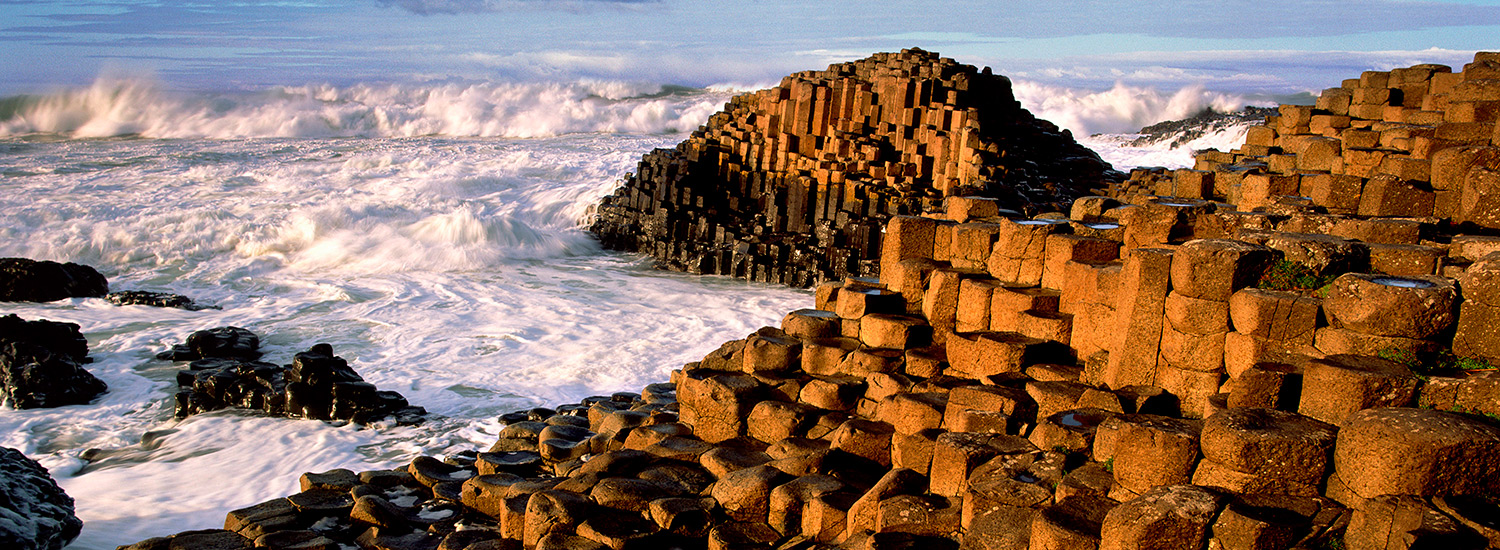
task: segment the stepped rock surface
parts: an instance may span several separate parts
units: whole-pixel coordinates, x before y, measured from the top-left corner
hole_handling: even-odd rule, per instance
[[[1041,195],[972,196],[962,169],[916,196],[923,197],[870,230],[877,269],[845,269],[850,278],[771,262],[740,233],[683,214],[721,206],[703,194],[713,180],[695,177],[692,162],[718,167],[729,152],[707,144],[753,143],[723,136],[731,119],[722,118],[661,159],[695,157],[646,176],[606,205],[600,223],[648,227],[660,259],[697,255],[687,233],[724,235],[759,280],[819,280],[813,304],[672,372],[671,382],[556,407],[503,414],[504,428],[491,448],[413,460],[399,469],[304,473],[300,493],[234,510],[220,530],[196,531],[136,543],[129,550],[220,548],[533,550],[670,548],[699,549],[1327,549],[1500,548],[1497,450],[1500,446],[1500,361],[1494,329],[1500,323],[1500,239],[1486,221],[1500,209],[1485,205],[1500,93],[1500,54],[1481,52],[1462,73],[1431,65],[1366,74],[1322,95],[1317,106],[1284,106],[1236,152],[1202,151],[1198,170],[1136,170],[1128,182],[1094,181],[1110,195],[1078,197],[1062,215],[1016,205]],[[755,200],[725,200],[763,235],[802,198],[764,193]],[[785,87],[735,100],[804,112],[792,97],[813,98],[808,116],[826,110],[819,93],[794,75]],[[923,51],[872,57],[872,61],[932,59]],[[854,185],[865,200],[894,187]],[[867,210],[846,228],[875,222]]]
[[[822,280],[876,274],[881,230],[889,216],[918,213],[948,196],[977,195],[999,199],[999,207],[1027,213],[1057,210],[1097,186],[1111,169],[1094,152],[1075,143],[1070,134],[1022,109],[1012,96],[1009,79],[914,48],[787,76],[776,88],[737,96],[675,149],[660,149],[646,155],[633,175],[598,208],[598,219],[590,228],[608,248],[647,253],[668,269],[722,275],[805,287]]]

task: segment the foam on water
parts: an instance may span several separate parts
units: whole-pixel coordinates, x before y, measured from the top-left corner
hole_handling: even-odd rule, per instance
[[[1184,119],[1209,108],[1224,112],[1238,110],[1247,103],[1243,96],[1211,91],[1200,85],[1188,86],[1169,93],[1148,87],[1131,86],[1124,83],[1117,83],[1111,89],[1103,91],[1080,90],[1028,81],[1014,81],[1013,92],[1019,103],[1038,117],[1052,122],[1076,135],[1088,135],[1098,133],[1129,133],[1158,122]]]
[[[137,306],[115,307],[97,298],[43,304],[5,304],[5,313],[79,323],[89,340],[94,371],[111,389],[94,405],[27,411],[0,410],[0,444],[19,449],[47,465],[76,500],[87,529],[75,548],[107,548],[185,529],[216,527],[226,511],[293,492],[300,472],[397,466],[415,456],[486,448],[499,430],[493,418],[509,410],[562,403],[666,380],[670,371],[811,302],[808,293],[726,279],[659,272],[637,257],[604,253],[578,226],[578,220],[646,150],[675,143],[681,136],[575,134],[542,139],[386,138],[216,140],[4,140],[0,185],[0,255],[85,262],[103,270],[114,288],[177,292],[224,309],[194,312]],[[280,363],[317,342],[328,342],[369,381],[445,417],[415,428],[340,429],[321,423],[219,413],[176,423],[169,417],[177,365],[152,356],[200,328],[243,326],[263,335],[266,359]],[[88,448],[102,451],[93,464],[82,458]]]
[[[384,137],[440,135],[449,136],[541,137],[587,132],[670,133],[689,131],[703,123],[732,94],[723,88],[711,90],[603,81],[561,83],[456,83],[284,87],[258,92],[216,93],[167,91],[150,81],[102,79],[89,88],[0,100],[0,137],[40,133],[84,137],[135,135],[162,138],[325,137],[346,136]]]
[[[1197,151],[1208,149],[1227,151],[1238,148],[1244,142],[1246,134],[1251,124],[1247,123],[1210,130],[1202,136],[1179,145],[1172,145],[1169,140],[1137,146],[1131,144],[1141,135],[1137,134],[1098,134],[1077,138],[1078,142],[1096,151],[1117,170],[1126,170],[1137,167],[1191,168],[1194,164],[1193,156]]]

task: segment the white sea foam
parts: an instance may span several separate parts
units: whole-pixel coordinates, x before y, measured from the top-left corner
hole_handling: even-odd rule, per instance
[[[1193,153],[1207,149],[1226,151],[1237,148],[1244,143],[1247,130],[1253,124],[1246,122],[1207,131],[1201,136],[1183,143],[1175,145],[1169,140],[1139,145],[1132,144],[1140,134],[1098,134],[1076,138],[1080,143],[1094,150],[1117,170],[1126,170],[1137,167],[1191,168],[1194,164]]]
[[[1048,120],[1078,136],[1085,136],[1098,133],[1110,134],[1129,133],[1159,122],[1184,119],[1209,108],[1224,112],[1238,110],[1247,104],[1246,98],[1237,95],[1211,91],[1202,86],[1189,86],[1170,93],[1148,87],[1131,86],[1120,82],[1107,91],[1079,90],[1027,81],[1014,81],[1013,93],[1022,106],[1038,117]]]
[[[165,138],[338,137],[482,136],[491,137],[541,137],[592,132],[652,134],[692,131],[722,106],[730,92],[603,81],[584,81],[569,83],[458,83],[283,87],[260,92],[214,93],[170,91],[146,80],[101,79],[88,88],[62,91],[48,95],[10,98],[0,104],[0,136],[59,134],[74,137],[104,137],[130,135]]]
[[[115,307],[97,298],[43,304],[6,303],[3,312],[80,324],[91,345],[89,370],[108,382],[111,391],[94,404],[50,410],[0,410],[0,445],[16,447],[49,467],[78,503],[86,528],[74,549],[105,549],[158,535],[221,525],[226,511],[294,492],[299,473],[345,467],[357,470],[397,466],[415,456],[486,448],[498,433],[495,417],[504,412],[641,387],[668,379],[669,371],[810,303],[806,292],[725,279],[658,272],[638,257],[604,253],[579,229],[578,220],[649,149],[673,144],[683,136],[575,134],[541,139],[381,138],[210,140],[0,140],[8,154],[0,158],[0,255],[76,261],[98,266],[116,288],[177,292],[224,309],[195,312],[139,306]],[[219,413],[176,423],[169,418],[176,366],[152,355],[200,328],[243,326],[262,335],[266,359],[281,363],[315,343],[328,342],[368,380],[444,417],[416,428],[339,429],[325,424]],[[86,449],[103,449],[108,456],[89,465],[82,456]]]

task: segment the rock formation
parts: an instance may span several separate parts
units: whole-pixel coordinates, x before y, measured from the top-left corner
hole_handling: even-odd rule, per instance
[[[358,375],[328,344],[319,344],[295,355],[291,364],[286,366],[260,361],[259,338],[254,333],[240,327],[221,327],[192,333],[185,344],[159,355],[161,359],[190,360],[189,369],[178,373],[175,412],[177,418],[231,407],[261,411],[271,415],[322,420],[338,420],[366,424],[394,417],[399,424],[417,423],[426,413],[424,409],[412,406],[396,391],[381,391]]]
[[[1456,207],[1403,218],[1380,209],[1410,206],[1396,188],[1422,190],[1408,172],[1355,175],[1331,169],[1326,139],[1294,138],[1319,144],[1262,164],[1232,157],[1215,170],[1137,171],[1108,196],[1079,197],[1065,215],[1024,216],[1001,199],[949,193],[939,210],[890,217],[878,245],[878,276],[820,283],[813,304],[673,372],[671,382],[568,406],[513,413],[489,450],[417,459],[394,471],[306,473],[300,493],[230,512],[222,530],[186,533],[128,548],[268,547],[558,550],[659,548],[901,549],[1285,549],[1500,548],[1500,382],[1493,350],[1500,239],[1454,233],[1484,226],[1489,210],[1465,210],[1470,187],[1457,188]],[[1425,115],[1404,103],[1449,78],[1448,112],[1489,113],[1500,97],[1486,73],[1500,54],[1481,53],[1457,78],[1428,65],[1367,78],[1386,87],[1355,86],[1348,104],[1408,121],[1365,131],[1418,150]],[[1289,180],[1327,182],[1336,177],[1360,185],[1310,198],[1264,191]],[[1480,158],[1492,147],[1449,143],[1430,158],[1467,151]],[[1462,169],[1464,186],[1484,185],[1487,164]],[[1385,151],[1392,171],[1419,166],[1416,157]],[[1319,127],[1351,136],[1341,119],[1317,118]],[[1463,85],[1489,90],[1461,108]],[[1496,131],[1490,122],[1450,122],[1479,133]],[[1337,194],[1353,211],[1318,203]],[[1200,167],[1226,157],[1211,151],[1198,156]]]
[[[188,297],[180,295],[148,291],[120,291],[108,293],[105,297],[111,303],[122,306],[133,305],[143,305],[155,307],[184,309],[191,311],[197,311],[207,309],[221,309],[217,306],[207,306],[198,304]]]
[[[50,261],[39,261],[23,258],[0,258],[0,301],[18,301],[47,302],[76,297],[103,297],[108,291],[107,279],[91,267],[74,263],[62,264]]]
[[[0,447],[0,547],[13,550],[60,550],[78,536],[83,523],[74,514],[74,502],[55,482],[46,469],[17,450]]]
[[[1013,99],[1009,79],[914,48],[792,75],[775,88],[737,96],[679,147],[650,152],[614,195],[605,199],[591,228],[607,248],[648,253],[663,267],[696,273],[720,274],[805,287],[824,280],[875,274],[881,228],[891,215],[919,213],[947,196],[974,194],[997,198],[1002,208],[1029,213],[1053,210],[1101,185],[1110,167],[1091,151],[1075,143],[1069,133],[1031,115]]]
[[[0,401],[16,409],[53,407],[88,403],[107,389],[106,384],[83,368],[80,364],[88,361],[87,341],[82,335],[77,324],[42,320],[26,321],[13,314],[0,318]]]

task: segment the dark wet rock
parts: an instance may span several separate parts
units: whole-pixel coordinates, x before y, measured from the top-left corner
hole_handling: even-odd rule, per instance
[[[87,342],[76,324],[42,320],[26,321],[14,315],[0,317],[0,400],[17,409],[43,408],[88,403],[107,389],[106,384],[83,368],[80,363],[87,361]]]
[[[76,297],[102,297],[108,292],[108,280],[92,267],[74,263],[61,263],[50,261],[39,261],[23,258],[0,258],[0,301],[14,301],[47,302]]]
[[[334,355],[330,345],[318,344],[308,351],[297,353],[291,365],[283,366],[267,362],[233,358],[212,358],[193,361],[187,370],[178,372],[175,414],[179,418],[213,410],[236,408],[258,410],[272,415],[323,420],[351,421],[361,425],[393,417],[398,424],[418,423],[426,413],[421,407],[413,407],[397,392],[380,390],[365,381],[340,357]]]
[[[17,409],[44,408],[88,403],[107,390],[106,384],[87,371],[74,360],[37,345],[24,343],[0,343],[0,400]]]
[[[105,296],[106,300],[116,305],[122,306],[133,305],[142,305],[154,307],[183,309],[191,311],[197,311],[207,309],[221,309],[217,306],[196,304],[191,298],[180,295],[148,291],[120,291],[110,293]]]
[[[178,361],[187,361],[212,358],[227,358],[253,360],[260,358],[259,345],[259,337],[251,331],[239,327],[227,326],[193,332],[187,339],[185,344],[176,345],[170,350],[157,354],[158,359]]]
[[[1138,132],[1139,136],[1128,144],[1133,147],[1144,147],[1157,144],[1168,144],[1169,148],[1178,148],[1211,132],[1220,131],[1233,126],[1244,126],[1262,123],[1267,116],[1277,115],[1276,108],[1247,106],[1238,111],[1222,112],[1209,108],[1185,119],[1161,122],[1143,128]]]
[[[12,314],[0,318],[0,342],[25,342],[36,344],[79,362],[85,362],[88,351],[87,341],[81,333],[80,328],[78,324],[40,320],[28,321]]]
[[[74,501],[55,482],[41,465],[13,449],[0,447],[0,548],[16,550],[56,550],[68,545],[80,532],[83,523],[74,514]]]

